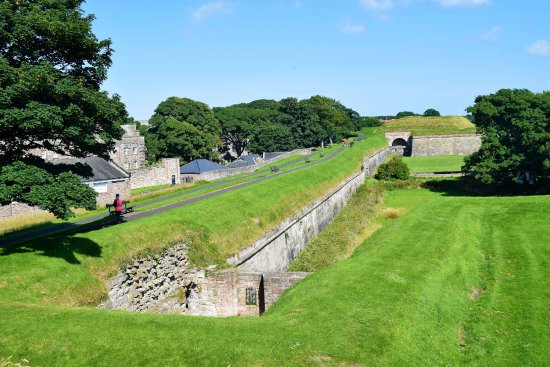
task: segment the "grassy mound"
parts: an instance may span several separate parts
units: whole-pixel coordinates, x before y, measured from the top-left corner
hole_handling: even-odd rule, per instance
[[[262,318],[208,318],[139,314],[83,308],[72,308],[11,302],[3,292],[0,303],[0,357],[28,358],[31,365],[52,366],[174,365],[183,366],[344,366],[542,366],[550,364],[550,336],[547,319],[550,309],[550,279],[548,275],[550,227],[546,216],[550,201],[549,196],[513,197],[471,197],[412,189],[387,192],[380,222],[382,226],[357,249],[352,257],[316,272],[296,285]],[[0,287],[5,287],[14,281],[6,278],[5,262],[0,268]],[[64,277],[68,275],[59,272],[42,276]]]
[[[384,122],[382,126],[378,128],[378,131],[386,132],[401,131],[406,131],[411,132],[412,135],[438,135],[475,133],[476,129],[474,124],[473,124],[467,119],[461,116],[440,116],[436,117],[414,116],[410,116]]]

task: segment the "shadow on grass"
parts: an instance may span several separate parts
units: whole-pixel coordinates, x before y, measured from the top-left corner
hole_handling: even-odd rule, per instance
[[[421,186],[434,192],[438,192],[446,196],[480,196],[484,197],[495,196],[519,196],[542,195],[550,194],[550,185],[547,183],[542,183],[538,185],[524,185],[520,184],[500,185],[484,185],[468,177],[462,177],[458,178],[450,179],[426,180]]]
[[[100,245],[90,239],[74,236],[78,233],[86,233],[119,224],[111,218],[107,219],[101,220],[85,225],[78,226],[73,229],[68,229],[69,233],[65,232],[58,234],[44,237],[16,244],[9,245],[0,249],[0,256],[7,256],[19,253],[30,253],[32,252],[39,253],[44,256],[60,258],[71,264],[77,265],[81,263],[77,258],[76,254],[92,257],[101,257],[101,249]]]
[[[96,243],[86,238],[71,236],[62,237],[57,236],[34,241],[21,245],[15,245],[4,248],[1,251],[0,256],[8,256],[13,254],[34,252],[39,253],[44,256],[53,257],[62,259],[71,264],[77,265],[81,263],[76,254],[92,257],[101,257],[101,247]]]

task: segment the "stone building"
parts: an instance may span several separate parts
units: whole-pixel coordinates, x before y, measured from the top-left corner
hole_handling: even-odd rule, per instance
[[[145,140],[143,136],[141,136],[135,125],[120,125],[125,130],[122,139],[116,142],[115,149],[110,156],[111,160],[126,171],[131,172],[145,167],[146,161],[146,153]]]

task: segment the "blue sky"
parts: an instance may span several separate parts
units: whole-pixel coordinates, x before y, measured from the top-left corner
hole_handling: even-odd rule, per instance
[[[222,0],[205,1],[193,0],[89,0],[84,6],[85,12],[95,14],[94,31],[99,38],[111,38],[115,52],[108,79],[102,87],[109,92],[120,94],[131,116],[137,119],[148,119],[160,102],[171,96],[186,97],[204,102],[212,107],[223,106],[265,98],[279,99],[291,96],[301,99],[318,94],[334,98],[364,115],[384,115],[406,110],[421,113],[428,108],[436,108],[443,114],[462,114],[478,95],[492,93],[501,88],[527,88],[538,92],[550,89],[550,1],[544,0]]]

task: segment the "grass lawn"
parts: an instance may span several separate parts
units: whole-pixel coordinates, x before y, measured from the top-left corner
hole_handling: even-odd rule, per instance
[[[403,161],[407,164],[411,172],[411,173],[422,172],[445,172],[460,171],[462,166],[464,163],[464,156],[429,156],[425,157],[403,157]]]
[[[461,116],[444,116],[436,117],[414,116],[410,116],[392,120],[382,123],[384,124],[378,128],[378,131],[384,132],[399,131],[406,131],[411,132],[412,135],[435,135],[458,134],[462,134],[475,133],[476,130],[475,125],[465,118]]]
[[[285,293],[279,302],[261,318],[210,318],[143,314],[32,304],[32,283],[20,284],[21,297],[0,292],[0,357],[27,358],[32,366],[109,366],[118,365],[141,366],[364,366],[544,366],[550,364],[550,335],[547,318],[550,311],[550,279],[548,267],[550,260],[550,228],[546,217],[550,196],[512,197],[480,197],[454,196],[450,193],[411,189],[386,192],[383,212],[394,213],[378,218],[382,227],[361,244],[350,258],[319,270]],[[32,266],[41,277],[72,278],[69,283],[78,282],[78,277],[58,266],[54,273],[42,272],[45,265],[65,264],[69,267],[80,267],[50,254],[32,252],[25,260],[42,257],[48,261]],[[25,281],[11,277],[19,270],[6,268],[25,265],[8,260],[26,253],[4,255],[0,260],[0,290]]]

